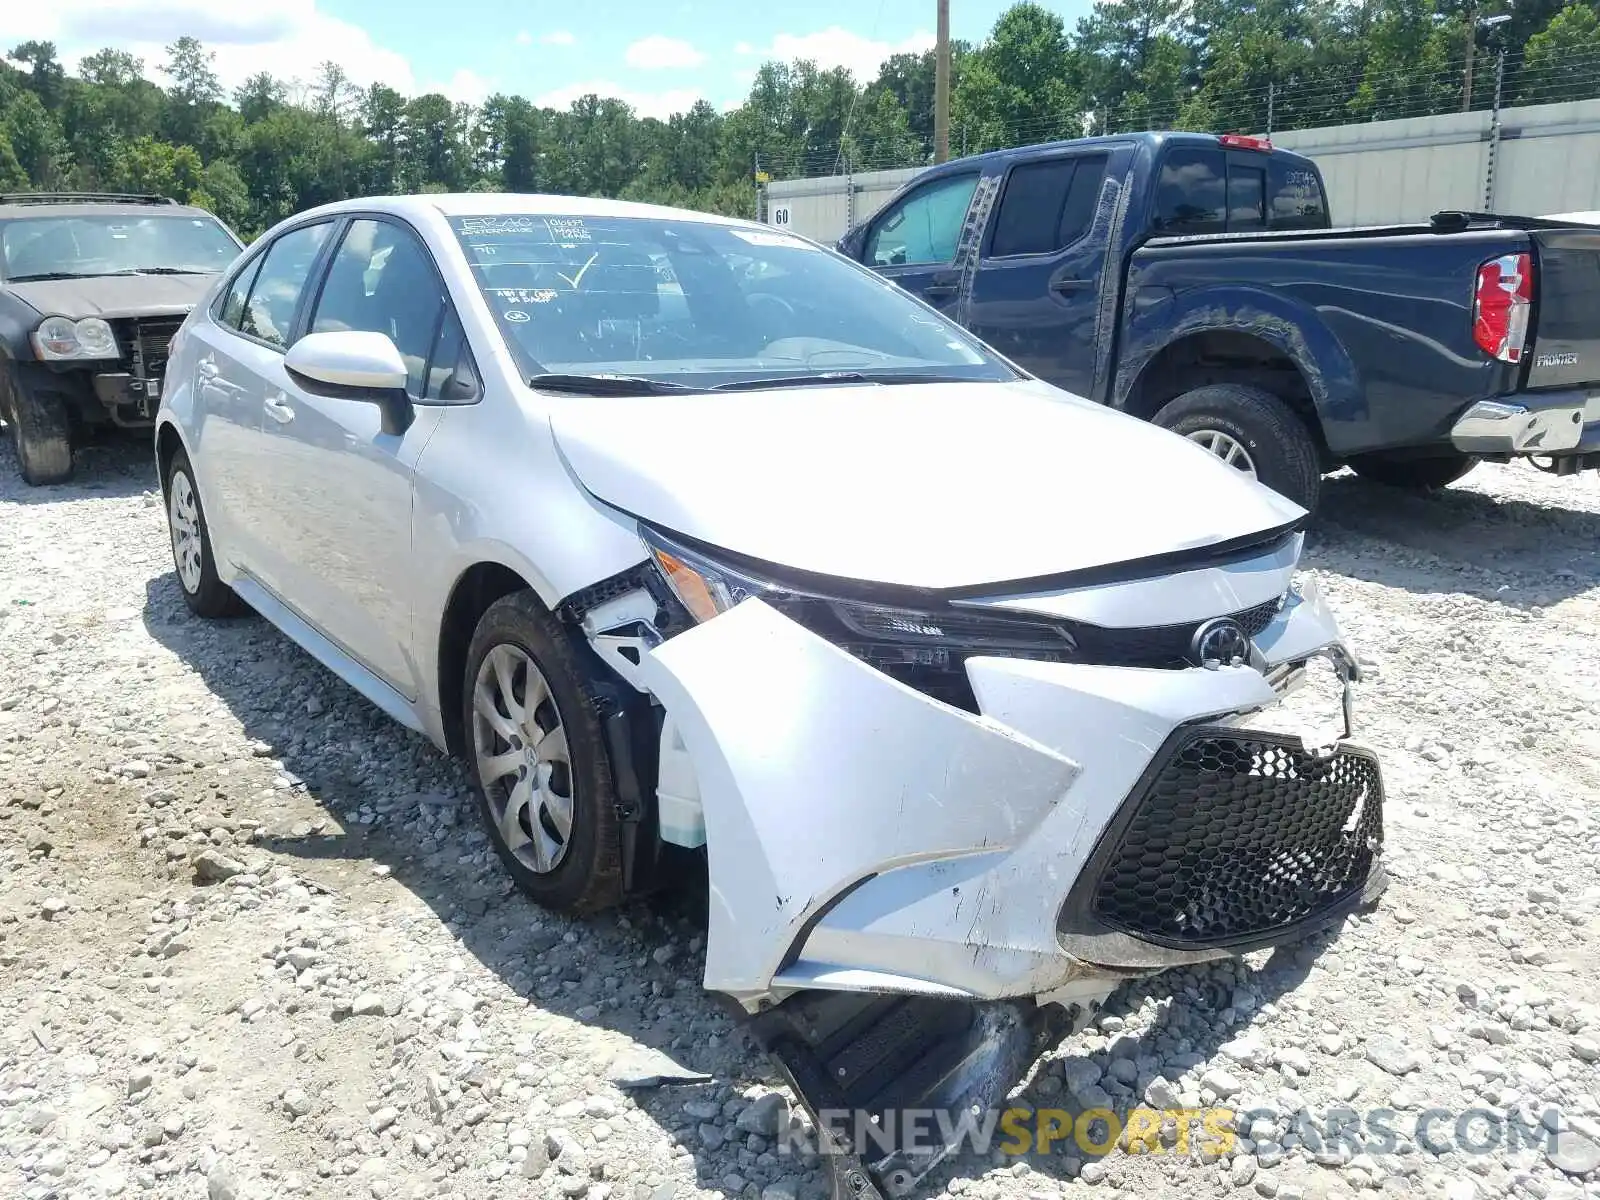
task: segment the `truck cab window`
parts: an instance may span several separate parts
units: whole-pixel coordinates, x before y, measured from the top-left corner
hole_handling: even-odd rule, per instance
[[[954,259],[962,227],[978,178],[974,174],[941,179],[906,196],[874,223],[867,243],[865,260],[869,265],[888,266],[946,263]]]
[[[1103,154],[1051,159],[1018,164],[1008,175],[996,220],[989,253],[993,257],[1050,253],[1065,248],[1086,234],[1092,224],[1107,161]]]
[[[1196,147],[1178,147],[1169,151],[1164,158],[1156,191],[1155,215],[1151,226],[1156,232],[1167,235],[1187,235],[1223,232],[1225,228],[1225,162],[1222,150]]]

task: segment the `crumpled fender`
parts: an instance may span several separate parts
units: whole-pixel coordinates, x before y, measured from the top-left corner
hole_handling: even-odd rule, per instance
[[[989,720],[951,709],[889,679],[754,598],[665,642],[641,662],[640,678],[671,713],[698,771],[709,859],[710,904],[705,987],[739,997],[763,994],[812,919],[865,875],[914,862],[1006,849],[1017,844],[1057,806],[1080,769],[1071,759]]]

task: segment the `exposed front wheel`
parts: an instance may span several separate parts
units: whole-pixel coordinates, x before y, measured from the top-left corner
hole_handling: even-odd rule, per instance
[[[1227,464],[1310,510],[1315,507],[1320,487],[1321,472],[1317,447],[1303,420],[1280,399],[1263,389],[1239,384],[1212,384],[1191,390],[1168,403],[1155,416],[1154,423],[1188,438]]]
[[[1355,473],[1366,479],[1393,487],[1417,490],[1433,490],[1445,487],[1461,478],[1475,467],[1480,460],[1475,456],[1451,451],[1437,456],[1397,458],[1376,454],[1359,456],[1351,459],[1349,465]]]
[[[562,912],[589,912],[615,904],[622,896],[620,828],[610,767],[591,685],[571,639],[531,593],[522,591],[495,602],[482,616],[470,646],[464,681],[464,724],[468,734],[469,765],[486,831],[516,884],[537,903]]]
[[[73,468],[70,424],[65,401],[55,393],[34,390],[14,375],[0,381],[4,394],[4,412],[10,427],[22,478],[29,485],[38,486],[62,482],[71,476]]]
[[[183,450],[179,448],[169,466],[165,482],[167,515],[176,573],[186,604],[196,615],[207,618],[218,618],[239,614],[244,608],[242,601],[217,575],[215,557],[191,464]]]

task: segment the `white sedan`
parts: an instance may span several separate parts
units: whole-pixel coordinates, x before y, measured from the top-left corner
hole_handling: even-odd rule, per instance
[[[935,1045],[925,1017],[862,1016],[861,994],[1090,1010],[1124,978],[1304,936],[1371,900],[1381,885],[1381,781],[1375,758],[1346,740],[1353,657],[1320,597],[1293,584],[1304,512],[1182,438],[1032,380],[932,309],[832,251],[775,229],[696,213],[566,197],[479,194],[355,200],[296,215],[254,243],[175,339],[155,440],[180,588],[201,617],[252,607],[384,711],[469,764],[484,824],[512,878],[536,901],[559,910],[596,910],[657,883],[682,853],[705,854],[711,895],[704,985],[773,1020],[834,993],[856,998],[832,1041],[774,1041],[800,1085],[869,1032]],[[1327,666],[1334,729],[1312,738],[1264,727],[1280,698],[1316,664]]]

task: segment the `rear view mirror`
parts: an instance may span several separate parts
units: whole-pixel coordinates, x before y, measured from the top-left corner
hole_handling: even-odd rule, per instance
[[[284,365],[294,381],[311,393],[375,404],[382,412],[382,432],[397,436],[404,433],[413,419],[412,405],[405,391],[408,375],[405,363],[391,339],[382,333],[363,331],[334,331],[306,334],[288,350]]]

